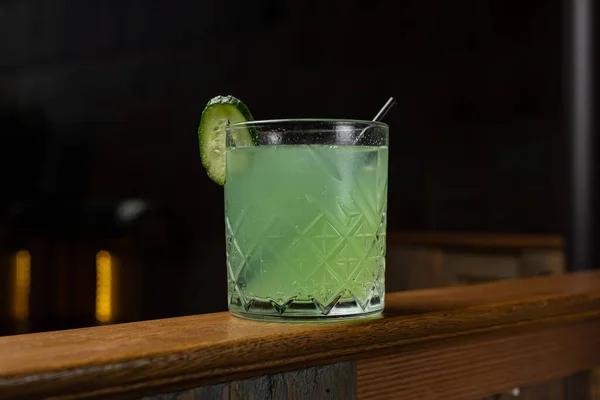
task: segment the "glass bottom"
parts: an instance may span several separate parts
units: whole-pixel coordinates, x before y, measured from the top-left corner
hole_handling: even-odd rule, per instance
[[[354,299],[346,301],[339,300],[331,309],[323,309],[317,302],[301,301],[292,301],[287,304],[284,310],[273,301],[262,299],[253,299],[249,301],[245,307],[240,303],[229,303],[229,310],[234,316],[245,319],[265,321],[284,322],[332,322],[375,317],[381,314],[384,308],[384,303],[380,297],[374,296],[371,300],[365,307],[361,307]]]

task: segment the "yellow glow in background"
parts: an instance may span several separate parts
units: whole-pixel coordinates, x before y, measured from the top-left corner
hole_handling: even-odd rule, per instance
[[[98,322],[106,323],[111,321],[113,311],[112,306],[112,293],[113,271],[113,262],[110,252],[102,250],[96,254],[96,273],[97,277],[96,282],[96,318]]]
[[[31,280],[31,258],[30,253],[26,250],[21,250],[16,253],[14,261],[14,281],[13,304],[13,314],[16,319],[21,320],[26,320],[29,316],[29,300]]]

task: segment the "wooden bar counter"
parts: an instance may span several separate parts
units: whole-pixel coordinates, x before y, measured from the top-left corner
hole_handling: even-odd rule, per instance
[[[570,375],[600,366],[600,272],[581,272],[567,275],[526,278],[474,285],[391,293],[387,295],[385,312],[381,317],[351,322],[310,324],[252,322],[234,318],[228,312],[63,331],[0,337],[0,398],[99,398],[220,399],[273,398],[408,399],[417,398],[474,399]]]

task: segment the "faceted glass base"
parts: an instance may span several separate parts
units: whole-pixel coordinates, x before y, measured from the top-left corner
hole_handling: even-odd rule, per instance
[[[230,303],[229,308],[233,315],[244,319],[294,322],[336,321],[377,316],[383,311],[384,303],[380,297],[374,295],[369,304],[363,309],[355,300],[344,301],[340,300],[328,310],[323,308],[316,302],[310,302],[292,301],[283,309],[272,301],[256,299],[251,300],[249,307],[244,307],[239,303]]]

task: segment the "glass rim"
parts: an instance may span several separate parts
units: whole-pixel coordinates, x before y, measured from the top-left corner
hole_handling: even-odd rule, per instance
[[[321,123],[342,124],[366,125],[366,127],[377,127],[389,130],[389,125],[380,121],[334,118],[288,118],[286,119],[275,119],[257,120],[236,122],[228,124],[231,127],[244,126],[267,125],[279,123]]]

